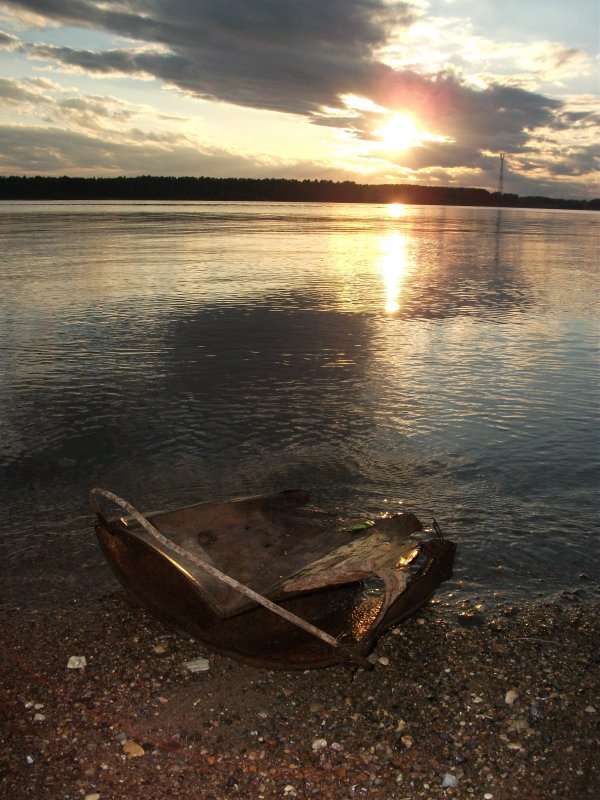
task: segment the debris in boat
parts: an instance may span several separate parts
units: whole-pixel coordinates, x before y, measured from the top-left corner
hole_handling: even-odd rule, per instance
[[[209,670],[209,661],[204,658],[197,658],[192,660],[184,662],[183,666],[191,672],[200,672]]]
[[[342,663],[371,668],[367,658],[380,634],[413,614],[428,602],[439,585],[451,576],[456,546],[438,530],[426,532],[415,514],[404,511],[372,520],[344,521],[339,515],[309,505],[309,494],[302,490],[288,490],[267,495],[212,502],[203,502],[170,511],[142,515],[126,501],[105,489],[93,489],[90,496],[97,518],[96,532],[108,561],[123,586],[147,609],[162,621],[214,649],[251,664],[274,669],[306,669]],[[106,517],[99,498],[113,502],[127,516]]]
[[[84,669],[87,665],[87,661],[85,656],[71,656],[67,663],[67,669]]]

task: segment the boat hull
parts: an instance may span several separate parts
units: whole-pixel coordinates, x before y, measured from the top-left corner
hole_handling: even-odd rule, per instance
[[[337,663],[356,663],[357,657],[367,655],[377,638],[388,628],[401,622],[427,603],[439,585],[451,576],[456,545],[446,539],[434,538],[420,544],[419,566],[415,567],[403,591],[383,612],[381,584],[376,577],[326,582],[326,576],[316,588],[286,592],[290,582],[281,584],[271,595],[279,606],[316,626],[348,645],[335,648],[260,605],[248,602],[235,609],[217,603],[204,584],[202,576],[181,558],[140,534],[139,529],[124,524],[122,519],[110,521],[100,514],[96,530],[101,547],[117,578],[129,594],[163,623],[196,639],[209,647],[252,665],[274,669],[304,669],[328,666]],[[240,562],[244,557],[243,542],[239,542]],[[251,548],[244,558],[253,559]],[[161,515],[150,518],[158,524]],[[206,542],[206,529],[201,527]]]

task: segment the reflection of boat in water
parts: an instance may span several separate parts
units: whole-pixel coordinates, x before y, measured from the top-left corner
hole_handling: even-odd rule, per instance
[[[413,513],[402,513],[373,520],[344,522],[335,515],[307,505],[309,495],[301,489],[222,502],[207,502],[144,516],[115,494],[95,488],[90,497],[98,519],[96,530],[107,559],[122,584],[144,606],[164,622],[225,653],[252,664],[274,668],[304,669],[342,662],[366,663],[365,658],[380,633],[409,616],[427,602],[439,584],[451,576],[455,545],[439,535],[424,537],[421,523]],[[101,497],[116,503],[128,516],[108,520],[100,506]]]

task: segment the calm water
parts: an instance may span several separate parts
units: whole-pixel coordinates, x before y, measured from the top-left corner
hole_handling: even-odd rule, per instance
[[[457,208],[295,204],[0,203],[0,421],[2,524],[0,551],[4,602],[56,602],[62,593],[83,587],[100,595],[117,587],[95,543],[86,492],[95,484],[112,489],[143,509],[289,487],[306,486],[318,504],[366,514],[407,506],[428,522],[433,515],[460,547],[455,583],[446,587],[445,597],[508,597],[511,601],[576,587],[590,592],[600,579],[598,524],[600,459],[597,247],[600,217],[591,213]]]

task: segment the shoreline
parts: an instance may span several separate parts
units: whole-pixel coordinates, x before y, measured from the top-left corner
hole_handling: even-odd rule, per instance
[[[0,787],[8,798],[157,800],[164,797],[241,798],[476,798],[500,800],[521,796],[569,800],[600,796],[600,776],[594,765],[600,749],[600,711],[599,682],[600,599],[584,605],[574,596],[564,605],[549,599],[453,618],[434,602],[414,617],[383,636],[372,655],[374,670],[335,667],[305,672],[275,672],[242,665],[162,626],[117,590],[99,600],[73,594],[63,609],[1,609],[3,728],[0,750]],[[208,658],[209,670],[193,674],[182,664],[198,657]],[[72,655],[85,656],[88,665],[82,669],[66,668]]]

